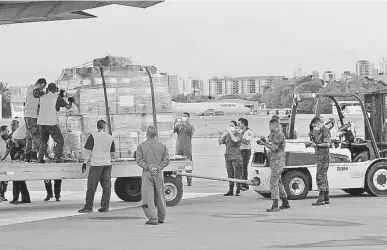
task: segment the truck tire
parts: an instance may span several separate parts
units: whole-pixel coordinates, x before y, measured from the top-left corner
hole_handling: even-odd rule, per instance
[[[271,193],[263,193],[256,191],[256,192],[262,196],[262,197],[267,198],[271,198]]]
[[[137,202],[141,201],[141,187],[142,183],[141,181],[141,177],[120,177],[116,179],[114,186],[115,192],[118,197],[119,198],[124,201],[129,202]]]
[[[304,172],[303,172],[299,170],[291,170],[293,171],[286,172],[282,178],[284,187],[287,194],[289,200],[295,200],[304,199],[308,194],[310,188],[310,184],[307,177]]]
[[[176,178],[172,176],[164,176],[164,185],[165,195],[166,205],[169,207],[177,205],[181,200],[183,195],[183,189],[182,182],[180,181]]]
[[[343,191],[353,196],[358,196],[362,195],[365,191],[365,189],[361,188],[353,188],[351,189],[343,189]]]
[[[386,196],[387,194],[387,163],[385,162],[379,162],[371,166],[367,172],[366,179],[366,191],[372,196]]]

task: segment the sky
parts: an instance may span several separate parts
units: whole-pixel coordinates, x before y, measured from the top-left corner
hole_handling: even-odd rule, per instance
[[[302,68],[304,73],[310,73],[314,70],[321,72],[332,69],[339,77],[344,70],[355,71],[356,60],[371,60],[378,67],[383,56],[387,58],[387,21],[386,16],[387,2],[276,2],[246,1],[168,1],[146,9],[140,9],[122,6],[109,6],[86,11],[97,16],[95,19],[0,26],[0,81],[5,81],[11,86],[27,86],[35,83],[38,78],[44,77],[49,81],[57,80],[63,69],[89,62],[96,58],[108,55],[131,57],[135,63],[155,66],[162,72],[184,76],[193,76],[207,79],[213,76],[247,76],[280,75],[292,77],[295,68]]]

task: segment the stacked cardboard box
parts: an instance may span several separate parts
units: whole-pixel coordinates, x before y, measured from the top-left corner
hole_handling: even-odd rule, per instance
[[[139,143],[146,140],[146,129],[153,124],[151,93],[148,75],[139,66],[127,64],[128,60],[119,60],[111,64],[109,60],[105,58],[94,61],[95,66],[104,66],[104,76],[107,87],[107,93],[112,130],[116,148],[116,156],[122,158],[132,157]],[[106,112],[104,94],[101,75],[98,68],[82,68],[80,69],[68,69],[64,70],[61,78],[58,82],[60,88],[65,89],[68,95],[74,97],[78,105],[69,110],[61,110],[59,121],[65,140],[65,155],[72,158],[79,158],[88,137],[92,133],[97,131],[97,121],[101,119],[106,120]],[[171,96],[168,90],[168,86],[162,81],[162,77],[158,75],[151,75],[154,84],[159,136],[159,141],[167,145],[170,155],[174,155],[173,126],[173,119],[171,101]]]

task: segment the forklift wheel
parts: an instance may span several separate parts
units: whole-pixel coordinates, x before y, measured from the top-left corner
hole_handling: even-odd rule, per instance
[[[387,194],[387,163],[385,162],[378,162],[370,167],[367,174],[366,179],[366,185],[367,193],[368,193],[372,196],[386,196]]]
[[[296,200],[303,199],[307,196],[310,189],[310,184],[307,177],[303,171],[299,170],[292,170],[285,173],[282,178],[284,187],[287,194],[289,200]]]

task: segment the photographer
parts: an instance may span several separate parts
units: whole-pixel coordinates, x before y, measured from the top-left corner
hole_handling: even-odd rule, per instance
[[[40,97],[40,108],[37,123],[39,125],[40,135],[40,140],[41,142],[39,150],[39,163],[45,163],[44,158],[45,152],[47,151],[49,136],[51,136],[56,144],[55,151],[55,156],[54,160],[57,164],[63,162],[63,153],[64,139],[62,135],[61,131],[58,125],[58,113],[61,108],[65,108],[70,109],[73,103],[75,104],[74,98],[70,97],[68,99],[69,103],[66,102],[63,97],[57,95],[58,89],[54,83],[50,83],[47,88],[50,92]],[[60,201],[61,184],[61,180],[55,180],[55,197],[57,201]],[[45,184],[47,192],[47,196],[45,201],[47,201],[53,197],[51,181],[45,181]],[[64,94],[62,90],[61,92],[62,96]]]
[[[180,155],[188,157],[187,158],[187,159],[192,161],[192,137],[195,130],[194,126],[191,124],[190,119],[190,114],[186,112],[185,112],[180,120],[175,121],[174,126],[174,133],[177,133],[176,150],[176,155]],[[192,177],[187,176],[187,180],[188,186],[192,186]],[[188,173],[192,172],[191,171],[187,171]]]
[[[237,131],[236,127],[237,125],[236,121],[231,121],[228,129],[224,132],[218,131],[219,135],[218,141],[219,145],[225,144],[226,148],[225,156],[227,173],[229,178],[241,179],[242,175],[242,167],[243,163],[240,148],[243,135]],[[233,196],[234,182],[229,182],[229,191],[223,196]],[[236,196],[240,196],[241,188],[241,184],[237,182]]]
[[[321,118],[316,117],[311,120],[310,126],[310,132],[309,136],[311,141],[310,147],[315,148],[317,164],[316,182],[318,187],[319,192],[319,196],[316,202],[311,205],[318,206],[328,204],[330,203],[329,196],[329,187],[327,175],[328,169],[329,169],[330,155],[329,149],[331,144],[331,135],[329,130],[324,124]]]
[[[279,120],[273,119],[269,122],[270,134],[267,142],[264,137],[257,141],[257,144],[264,146],[270,150],[270,157],[269,157],[271,173],[270,179],[270,183],[271,197],[273,201],[272,207],[266,210],[268,212],[277,212],[284,209],[289,209],[290,205],[287,199],[287,195],[281,178],[283,170],[285,166],[285,146],[286,148],[285,136],[280,129]],[[278,204],[280,198],[282,200],[282,204],[279,208]]]

